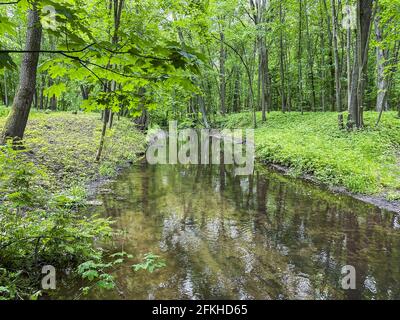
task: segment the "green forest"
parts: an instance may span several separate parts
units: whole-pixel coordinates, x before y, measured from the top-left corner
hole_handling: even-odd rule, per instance
[[[290,299],[400,299],[399,227],[400,199],[400,0],[0,0],[0,300],[75,299]],[[144,158],[153,134],[168,127],[175,120],[179,130],[254,130],[255,170],[249,176],[237,177],[228,165],[149,165]],[[357,273],[356,288],[344,292],[340,286],[341,267],[354,264]],[[306,274],[307,284],[299,285],[299,277]],[[57,286],[48,277],[55,273]]]

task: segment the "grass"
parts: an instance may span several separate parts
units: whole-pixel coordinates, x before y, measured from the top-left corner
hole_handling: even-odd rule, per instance
[[[365,112],[365,129],[351,132],[338,130],[337,113],[289,113],[272,112],[268,116],[267,123],[261,124],[261,114],[257,114],[259,126],[255,132],[256,156],[260,161],[282,165],[290,168],[294,175],[311,174],[319,181],[327,185],[344,187],[351,192],[372,195],[382,195],[392,201],[400,200],[400,120],[395,112],[388,112],[384,114],[382,121],[378,128],[374,128],[378,113],[370,112]],[[252,126],[250,113],[240,113],[217,118],[217,125],[226,128],[248,128]]]
[[[30,117],[25,135],[25,144],[28,150],[31,161],[38,165],[42,165],[54,182],[53,186],[60,190],[72,188],[77,185],[83,185],[91,181],[104,177],[114,176],[118,167],[128,162],[134,162],[137,158],[137,154],[144,152],[144,137],[128,119],[123,119],[116,121],[113,129],[108,131],[101,163],[94,162],[100,139],[102,124],[99,114],[88,113],[74,114],[66,112],[48,113],[33,112]],[[4,126],[5,118],[0,116],[0,127]]]

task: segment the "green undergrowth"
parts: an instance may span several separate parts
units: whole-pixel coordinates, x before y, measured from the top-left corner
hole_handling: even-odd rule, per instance
[[[144,139],[129,120],[116,121],[114,128],[108,132],[102,159],[99,164],[94,161],[100,137],[102,124],[98,114],[42,113],[33,113],[29,121],[24,142],[25,149],[17,151],[10,146],[0,146],[0,299],[35,299],[43,294],[41,284],[43,266],[48,265],[54,266],[58,274],[68,271],[104,289],[114,288],[113,277],[105,271],[99,271],[120,262],[120,258],[114,261],[97,245],[113,237],[112,221],[92,214],[83,214],[87,198],[85,186],[90,182],[100,178],[115,175],[117,168],[127,162],[137,160],[137,154],[144,151]],[[100,267],[96,270],[82,270],[88,262]],[[0,127],[4,124],[5,118],[0,118]]]
[[[53,113],[49,114],[35,113],[29,122],[25,137],[26,148],[30,151],[32,161],[46,167],[58,188],[65,189],[75,185],[81,185],[99,178],[114,176],[117,168],[128,162],[137,161],[137,154],[144,152],[143,136],[128,119],[123,119],[114,122],[114,128],[108,131],[101,161],[97,163],[94,161],[99,144],[102,126],[99,114],[89,114]]]
[[[258,122],[258,127],[255,132],[256,154],[259,161],[283,165],[290,168],[293,175],[312,174],[318,181],[331,186],[344,187],[351,192],[372,195],[382,195],[392,201],[400,200],[400,120],[395,112],[389,112],[385,113],[379,127],[374,127],[378,114],[374,112],[365,112],[365,129],[350,132],[338,129],[337,113],[287,113],[273,112],[268,115],[267,123],[261,123],[261,114],[257,114]],[[216,125],[225,128],[252,128],[252,123],[251,113],[240,113],[218,118]]]

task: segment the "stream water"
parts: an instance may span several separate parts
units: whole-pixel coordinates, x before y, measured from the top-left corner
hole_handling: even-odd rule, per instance
[[[400,219],[398,214],[385,211],[346,196],[333,194],[309,183],[257,167],[253,176],[234,176],[231,166],[208,166],[156,165],[139,164],[127,170],[97,197],[104,204],[96,210],[116,221],[116,228],[123,230],[124,234],[116,244],[118,248],[139,257],[148,252],[160,255],[166,262],[168,266],[153,273],[142,271],[134,272],[131,267],[134,261],[120,266],[115,274],[119,290],[109,291],[93,291],[89,296],[80,298],[101,299],[400,299]],[[354,266],[356,273],[356,290],[343,290],[341,268],[346,265]],[[73,285],[62,291],[62,296],[71,298],[77,296]]]

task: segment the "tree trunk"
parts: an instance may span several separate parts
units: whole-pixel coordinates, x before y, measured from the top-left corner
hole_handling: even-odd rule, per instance
[[[104,146],[106,132],[109,119],[110,111],[107,109],[104,110],[103,123],[102,131],[101,135],[99,147],[97,152],[95,161],[98,162],[100,161],[102,153]]]
[[[25,51],[31,51],[24,53],[21,65],[20,78],[20,84],[14,100],[10,115],[7,119],[1,139],[2,144],[9,138],[16,140],[23,139],[24,134],[36,86],[36,78],[40,47],[41,43],[42,29],[38,10],[35,2],[34,2],[31,9],[28,10],[26,44]]]
[[[237,66],[235,66],[234,69],[235,80],[233,98],[233,112],[240,112],[240,72]]]
[[[53,111],[57,111],[57,98],[54,94],[50,99],[50,109]]]
[[[303,113],[303,98],[302,67],[302,26],[303,28],[302,21],[302,10],[303,12],[302,6],[303,8],[302,1],[304,0],[299,0],[299,24],[298,45],[298,80],[299,100],[300,108],[302,115]]]
[[[7,71],[8,70],[4,69],[4,103],[7,108],[9,105],[8,94],[7,77]]]
[[[38,99],[39,101],[38,95],[38,91],[39,90],[35,89],[34,96],[34,107],[37,111],[38,107]]]
[[[351,96],[350,113],[352,122],[356,125],[357,128],[361,128],[363,124],[362,116],[363,110],[363,100],[365,88],[365,81],[367,73],[368,52],[370,32],[371,30],[372,16],[373,0],[358,0],[357,7],[357,43],[355,52],[351,91]]]
[[[226,111],[226,86],[225,67],[226,53],[225,49],[224,40],[225,36],[222,30],[220,33],[221,44],[220,42],[220,111],[222,115],[225,115]]]
[[[44,97],[45,81],[45,76],[44,73],[41,77],[40,95],[40,99],[39,106],[40,110],[43,110],[44,108]]]
[[[89,89],[88,87],[84,85],[80,85],[80,87],[82,95],[82,99],[84,100],[88,100],[89,98]]]
[[[347,76],[347,104],[348,112],[350,112],[351,98],[351,84],[352,80],[351,61],[351,44],[352,36],[351,15],[351,11],[349,3],[349,0],[347,0],[346,5],[347,5],[346,10],[347,18],[350,19],[346,22],[347,30],[346,44],[346,48],[347,54],[346,52]]]
[[[322,111],[325,112],[325,89],[326,84],[325,79],[326,72],[325,67],[325,48],[324,25],[322,9],[320,5],[320,16],[321,14],[320,23],[320,53],[321,59],[320,64],[321,62],[320,73],[320,85],[321,91],[320,95],[321,107]]]
[[[340,70],[339,59],[338,42],[337,17],[335,0],[331,0],[332,20],[332,30],[333,30],[332,34],[333,44],[332,42],[333,47],[335,66],[335,93],[336,109],[337,113],[342,111],[341,92]]]
[[[387,97],[388,84],[387,79],[385,74],[385,70],[387,57],[387,51],[382,46],[383,38],[382,31],[380,25],[380,20],[378,16],[375,20],[375,26],[376,40],[378,44],[377,47],[377,87],[378,93],[377,91],[376,111],[380,112],[385,111],[388,109],[386,96]]]
[[[114,30],[112,38],[112,42],[114,45],[117,44],[119,39],[118,36],[122,13],[122,8],[125,0],[110,0],[110,4],[109,6],[110,12],[114,7]],[[96,162],[99,162],[101,158],[103,147],[104,147],[105,137],[107,129],[107,125],[111,117],[110,116],[111,111],[108,107],[104,110],[103,123],[103,127],[101,135],[100,143],[96,157]],[[111,90],[115,90],[116,86],[116,82],[112,80],[111,85],[107,82],[104,86],[104,92],[110,92]],[[111,120],[110,127],[113,125]]]
[[[329,84],[331,95],[330,93],[331,107],[331,111],[335,111],[336,107],[335,100],[335,74],[334,59],[333,46],[329,45],[330,50],[329,51],[329,58],[328,63],[330,67],[330,75]],[[327,5],[327,1],[323,0],[324,7],[327,19],[327,30],[329,42],[331,45],[333,42],[333,35],[332,35],[330,14]]]
[[[260,52],[259,55],[260,59],[259,72],[261,90],[260,95],[261,93],[261,99],[260,99],[262,114],[262,121],[265,122],[266,120],[266,113],[268,109],[268,100],[269,94],[268,90],[269,86],[268,81],[269,76],[268,65],[267,50],[265,45],[265,41],[261,36],[259,39],[259,48]]]
[[[312,41],[309,29],[309,16],[307,11],[306,9],[305,15],[306,23],[307,45],[308,67],[309,65],[309,76],[311,87],[311,109],[312,111],[316,111],[316,92],[315,88],[314,71],[314,59],[313,57],[314,55],[312,51]],[[305,0],[305,6],[307,9],[307,3]]]
[[[285,113],[287,109],[286,103],[286,99],[285,90],[286,92],[285,85],[285,73],[284,60],[284,56],[283,35],[283,28],[284,22],[282,6],[282,2],[281,0],[279,9],[280,15],[280,67],[281,87],[281,109],[283,113]]]

